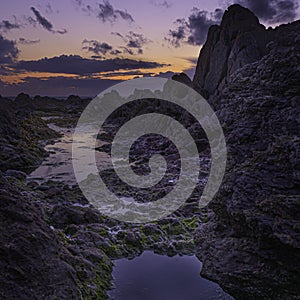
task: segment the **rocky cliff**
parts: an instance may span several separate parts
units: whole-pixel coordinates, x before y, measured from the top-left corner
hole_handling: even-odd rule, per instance
[[[220,26],[216,25],[210,27],[207,38],[207,40],[200,53],[200,57],[198,61],[195,75],[193,81],[194,88],[200,92],[206,98],[218,91],[222,90],[227,81],[228,76],[236,71],[246,64],[254,62],[260,59],[265,55],[267,43],[271,40],[273,35],[271,31],[266,30],[264,26],[260,24],[258,18],[249,10],[238,5],[233,5],[225,12]]]
[[[193,81],[194,88],[204,95],[216,110],[226,137],[228,156],[228,165],[223,183],[216,197],[210,204],[213,212],[208,222],[197,231],[196,240],[198,247],[198,255],[204,263],[202,273],[209,278],[215,280],[238,299],[299,299],[300,289],[300,222],[300,169],[299,149],[300,77],[299,72],[300,54],[299,21],[273,29],[266,30],[258,21],[254,14],[238,5],[234,5],[225,12],[221,25],[211,27],[206,43],[202,49]]]

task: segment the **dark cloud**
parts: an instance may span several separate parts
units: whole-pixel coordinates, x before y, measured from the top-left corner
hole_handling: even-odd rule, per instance
[[[0,22],[0,30],[1,30],[5,32],[9,31],[13,29],[17,29],[21,27],[21,25],[17,23],[16,19],[14,23],[11,23],[11,22],[7,20],[4,20]]]
[[[109,53],[112,55],[118,55],[122,53],[123,52],[117,49],[114,50],[113,50]]]
[[[127,47],[131,48],[135,48],[142,49],[142,47],[146,44],[150,43],[151,41],[142,34],[132,32],[131,30],[126,36],[127,40]]]
[[[177,27],[174,29],[169,30],[167,37],[165,38],[169,43],[175,47],[179,47],[183,43],[187,43],[191,45],[200,45],[204,43],[206,39],[208,30],[211,25],[218,24],[220,23],[223,13],[223,9],[217,8],[213,13],[203,10],[199,10],[198,8],[194,8],[191,12],[190,16],[186,19],[178,19],[175,23]],[[232,4],[237,3],[248,8],[256,14],[261,21],[271,24],[289,22],[293,21],[297,16],[297,11],[299,4],[297,0],[234,0],[232,1],[226,1],[226,6]]]
[[[13,66],[16,70],[23,71],[45,72],[56,73],[76,74],[81,75],[85,75],[109,71],[126,70],[154,68],[162,67],[166,65],[155,62],[151,62],[138,60],[116,58],[103,60],[83,58],[77,55],[61,55],[61,56],[49,58],[45,58],[37,60],[25,61],[19,61]]]
[[[16,47],[16,43],[13,41],[6,39],[1,35],[0,36],[0,63],[3,64],[7,64],[11,63],[15,60],[17,59],[19,52],[18,48]]]
[[[142,34],[131,31],[126,35],[124,37],[121,33],[115,32],[111,32],[112,35],[115,35],[121,38],[126,44],[126,45],[119,48],[123,49],[123,53],[133,55],[137,53],[138,54],[143,54],[143,46],[153,41],[147,38]]]
[[[204,43],[206,39],[208,30],[211,26],[220,22],[220,19],[215,19],[221,15],[219,13],[220,9],[217,9],[214,13],[210,13],[206,11],[200,10],[194,8],[191,15],[188,18],[188,30],[189,28],[188,44],[195,45],[200,45]]]
[[[67,33],[67,31],[66,29],[60,30],[54,30],[53,27],[52,23],[40,14],[40,12],[33,7],[31,7],[31,9],[34,14],[36,18],[36,20],[33,19],[29,17],[27,20],[29,21],[29,23],[33,24],[37,22],[39,24],[45,29],[50,32],[55,33],[63,34]]]
[[[177,19],[175,23],[177,26],[178,27],[174,30],[170,29],[167,37],[165,37],[165,40],[175,47],[177,48],[178,47],[182,44],[180,43],[185,40],[187,35],[187,25],[184,19]]]
[[[105,42],[101,42],[94,40],[86,40],[86,39],[82,42],[83,46],[82,49],[86,50],[89,52],[91,52],[97,55],[102,54],[102,55],[106,55],[107,52],[113,49],[111,45],[110,45]]]
[[[167,9],[171,7],[172,5],[173,4],[167,1],[166,0],[162,1],[151,0],[151,1],[149,2],[155,6],[165,8]]]
[[[290,22],[296,19],[297,15],[297,9],[299,6],[299,2],[296,0],[238,0],[233,2],[248,8],[252,11],[258,16],[260,20],[268,23],[269,24],[279,23]]]
[[[122,19],[131,23],[135,21],[134,20],[132,16],[126,11],[124,10],[114,9],[114,8],[110,3],[108,0],[104,0],[102,1],[104,2],[99,4],[99,9],[97,13],[97,17],[103,22],[109,22],[113,23],[119,19],[121,18]]]
[[[37,22],[41,25],[42,25],[43,28],[51,32],[53,31],[53,26],[45,17],[41,16],[40,12],[38,11],[33,7],[31,7],[31,9],[33,12],[36,18]]]
[[[124,54],[134,55],[134,51],[131,49],[127,47],[121,46],[123,47],[120,47],[123,51]]]
[[[206,39],[209,27],[220,22],[223,12],[219,7],[213,12],[209,12],[204,10],[200,10],[196,8],[193,8],[190,15],[187,19],[180,19],[176,20],[175,24],[177,25],[177,28],[173,30],[169,30],[168,36],[164,39],[168,42],[175,47],[179,47],[183,43],[187,43],[191,45],[200,45],[204,43]]]
[[[104,90],[122,81],[119,80],[111,80],[95,78],[85,78],[77,77],[73,78],[60,76],[56,76],[54,77],[44,78],[41,81],[40,78],[35,78],[29,77],[25,78],[23,82],[12,84],[4,84],[1,88],[1,94],[4,96],[14,96],[22,92],[26,93],[32,96],[36,95],[47,96],[67,96],[71,94],[75,94],[81,96],[86,96],[93,97],[95,96]]]
[[[23,38],[19,38],[18,42],[19,44],[28,45],[36,44],[40,42],[40,40],[30,40]]]

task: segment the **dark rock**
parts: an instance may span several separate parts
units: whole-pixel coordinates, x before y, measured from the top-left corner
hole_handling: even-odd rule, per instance
[[[245,65],[259,60],[265,53],[266,45],[270,40],[272,34],[267,31],[264,26],[260,24],[258,19],[251,11],[237,4],[229,7],[227,11],[225,12],[220,26],[216,25],[212,26],[209,30],[206,43],[201,50],[195,73],[193,80],[193,87],[198,91],[206,98],[213,94],[218,90],[222,90],[228,75],[236,71]]]
[[[216,197],[209,205],[214,213],[206,223],[198,228],[195,239],[199,256],[203,262],[202,274],[218,283],[238,299],[298,299],[300,292],[300,246],[299,223],[300,216],[299,149],[299,83],[300,45],[299,41],[300,21],[266,31],[251,12],[238,6],[232,6],[225,14],[220,27],[215,26],[210,29],[207,42],[201,53],[193,85],[201,92],[203,88],[208,91],[209,101],[215,108],[225,134],[228,153],[228,164],[223,183]],[[273,40],[267,45],[269,39]]]
[[[192,86],[192,82],[190,78],[184,73],[182,72],[183,73],[173,75],[171,79],[177,81],[181,83],[183,83],[189,86]]]
[[[5,173],[6,176],[10,176],[20,180],[25,180],[27,176],[27,174],[21,171],[15,170],[7,170]]]

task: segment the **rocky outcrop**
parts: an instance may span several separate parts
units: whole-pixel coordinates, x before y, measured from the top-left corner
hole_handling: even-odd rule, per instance
[[[258,22],[255,16],[247,10],[234,5],[225,13],[221,26],[211,28],[206,45],[204,46],[199,59],[197,72],[194,79],[194,84],[201,93],[201,87],[208,92],[209,100],[215,108],[225,134],[228,153],[228,164],[223,183],[216,197],[210,204],[213,213],[209,221],[198,230],[195,239],[198,246],[198,256],[203,262],[203,275],[216,281],[238,299],[298,299],[300,292],[300,235],[299,231],[300,207],[299,113],[300,109],[299,87],[300,43],[299,35],[300,21],[284,25],[268,32]],[[215,70],[217,58],[216,53],[228,53],[218,61],[226,70],[220,77]],[[265,33],[273,39],[266,44]],[[250,37],[247,43],[243,46],[243,37]],[[234,28],[240,28],[234,36]],[[214,86],[209,90],[209,81]]]
[[[267,31],[263,25],[259,23],[258,19],[251,11],[237,4],[231,6],[224,14],[221,24],[212,26],[209,30],[206,43],[201,50],[199,59],[197,65],[195,75],[193,79],[193,87],[198,91],[206,98],[213,94],[218,90],[221,91],[226,83],[228,75],[231,74],[245,65],[257,61],[265,55],[266,45],[272,38],[272,32]]]
[[[58,133],[50,129],[42,119],[32,113],[30,98],[24,94],[21,94],[13,101],[6,99],[0,98],[0,113],[1,117],[0,124],[0,170],[5,171],[11,169],[19,170],[28,173],[36,168],[42,160],[47,154],[43,148],[43,144],[41,141],[49,140],[60,136]]]
[[[46,194],[39,192],[34,192],[24,185],[24,183],[11,176],[5,176],[0,172],[1,197],[0,214],[0,269],[0,299],[7,299],[83,299],[106,299],[105,289],[109,288],[110,284],[112,266],[106,255],[99,249],[87,245],[82,247],[68,243],[64,234],[50,225],[46,213]]]
[[[185,84],[188,86],[192,86],[192,82],[190,78],[186,74],[182,72],[183,73],[178,74],[174,74],[171,79]]]

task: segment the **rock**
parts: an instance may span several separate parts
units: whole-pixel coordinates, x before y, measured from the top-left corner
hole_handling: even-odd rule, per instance
[[[299,134],[299,117],[300,107],[299,88],[300,43],[298,37],[300,29],[300,21],[280,26],[273,30],[265,30],[251,12],[238,6],[232,6],[224,15],[221,26],[215,26],[210,29],[207,41],[201,53],[193,83],[198,90],[205,89],[208,93],[208,100],[214,107],[224,130],[228,153],[228,163],[223,183],[217,195],[209,205],[213,212],[208,221],[197,229],[195,239],[197,254],[203,262],[202,274],[217,282],[237,299],[298,299],[300,292],[300,241],[299,230],[300,208],[299,159],[298,150],[300,145]],[[216,53],[227,53],[224,57],[217,58]],[[219,76],[221,68],[214,64],[220,64],[225,71]]]
[[[0,255],[0,280],[1,284],[0,295],[1,299],[84,299],[106,299],[106,290],[110,287],[112,264],[103,251],[94,247],[90,248],[87,237],[92,237],[98,241],[102,236],[87,232],[83,239],[84,249],[79,248],[79,244],[72,244],[68,236],[54,226],[49,224],[43,213],[44,208],[41,201],[42,192],[36,193],[24,188],[23,184],[18,181],[11,181],[0,172],[1,201],[0,210]],[[80,231],[75,228],[69,228],[70,233]]]
[[[185,84],[191,87],[192,86],[192,82],[190,78],[184,73],[182,72],[183,73],[173,75],[171,79]]]
[[[227,11],[225,12],[220,26],[216,25],[212,26],[209,30],[206,42],[201,50],[195,73],[193,80],[193,87],[206,98],[213,94],[218,90],[222,90],[228,76],[245,65],[259,60],[265,53],[266,44],[270,41],[271,36],[264,26],[260,24],[258,18],[248,9],[237,4],[229,7]]]
[[[15,170],[7,170],[5,173],[6,176],[10,176],[23,181],[26,179],[27,175],[27,174],[21,171]]]

